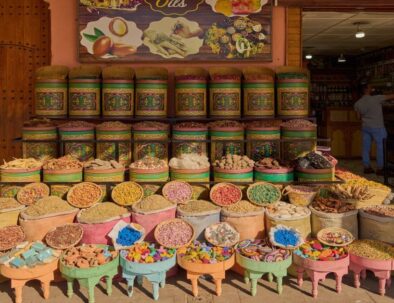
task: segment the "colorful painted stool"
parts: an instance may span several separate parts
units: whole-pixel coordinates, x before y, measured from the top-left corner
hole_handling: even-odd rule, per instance
[[[318,294],[318,284],[320,280],[324,281],[326,277],[329,273],[334,273],[336,278],[336,290],[339,294],[342,289],[342,277],[348,273],[348,269],[350,261],[348,256],[342,259],[334,261],[319,261],[303,258],[299,256],[294,254],[292,259],[297,266],[298,279],[297,277],[298,285],[301,287],[303,283],[303,275],[305,271],[312,282],[312,295],[315,299]]]
[[[394,270],[393,264],[393,260],[374,260],[361,257],[350,254],[350,262],[349,269],[353,272],[354,278],[354,284],[356,288],[359,288],[361,284],[360,281],[360,277],[365,280],[366,276],[366,271],[368,270],[374,273],[375,277],[379,279],[379,294],[383,296],[385,293],[385,287],[389,288],[391,285],[391,271]]]
[[[106,278],[106,292],[109,297],[112,293],[112,283],[114,276],[118,275],[119,255],[111,261],[105,264],[96,267],[86,268],[80,268],[70,267],[66,266],[62,260],[62,258],[59,263],[62,275],[67,281],[67,295],[70,299],[73,294],[73,283],[76,279],[80,285],[88,289],[89,299],[89,303],[95,303],[94,290],[95,286],[99,283],[102,278]]]
[[[249,258],[243,256],[237,252],[236,255],[236,261],[244,270],[244,280],[247,285],[251,280],[251,287],[250,291],[252,296],[255,296],[257,292],[257,285],[258,279],[261,279],[263,275],[268,274],[268,278],[269,282],[273,282],[273,276],[277,277],[276,278],[277,284],[277,291],[280,295],[283,291],[282,280],[283,282],[283,277],[287,276],[287,270],[290,266],[292,264],[292,260],[291,256],[283,261],[274,262],[270,262],[256,261]]]
[[[222,280],[225,279],[225,274],[226,270],[230,269],[235,263],[235,255],[232,255],[229,259],[223,262],[218,263],[214,264],[209,264],[195,263],[189,262],[180,257],[177,258],[178,261],[178,265],[187,271],[187,279],[191,280],[193,296],[198,297],[198,280],[200,276],[205,275],[209,275],[212,277],[216,287],[216,293],[219,297],[222,292]]]
[[[145,264],[138,263],[127,261],[122,255],[120,258],[120,264],[123,271],[122,276],[127,282],[127,291],[130,298],[133,294],[134,282],[135,278],[137,278],[137,284],[142,285],[144,277],[153,284],[153,296],[154,300],[159,300],[159,285],[162,289],[165,285],[165,281],[167,272],[176,265],[176,254],[173,257],[165,261],[153,263]]]
[[[43,295],[45,299],[49,299],[50,289],[50,282],[54,280],[54,273],[58,267],[58,259],[56,259],[50,263],[42,265],[39,265],[33,268],[12,268],[8,266],[2,265],[0,267],[0,271],[3,276],[11,280],[11,287],[15,289],[15,303],[22,303],[22,291],[23,287],[28,281],[35,280],[39,280],[41,283],[41,287],[43,291]]]

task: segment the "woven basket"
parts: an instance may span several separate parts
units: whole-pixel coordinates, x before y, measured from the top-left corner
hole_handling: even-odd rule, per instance
[[[32,187],[42,187],[44,191],[44,193],[42,197],[41,198],[49,196],[50,190],[50,189],[46,184],[36,182],[38,183],[31,183],[21,188],[18,192],[17,197],[17,201],[22,204],[25,205],[29,205],[33,203],[25,203],[22,198],[24,191]]]
[[[238,190],[240,194],[240,198],[236,201],[232,204],[234,204],[242,200],[242,190],[237,186],[233,184],[229,183],[222,182],[217,184],[216,184],[211,188],[210,193],[210,200],[215,204],[222,207],[223,205],[220,204],[215,201],[212,196],[213,196],[213,192],[217,189],[222,186],[231,186],[235,188],[236,188],[237,192]]]
[[[61,250],[65,250],[75,246],[80,242],[83,236],[83,229],[81,225],[77,223],[68,223],[70,224],[66,224],[59,226],[58,226],[52,229],[47,233],[45,237],[45,241],[48,245],[49,246],[55,249]],[[57,246],[52,243],[50,242],[52,241],[48,241],[48,235],[53,232],[57,229],[57,228],[62,227],[68,225],[74,225],[79,227],[80,231],[80,235],[71,245],[67,246]]]
[[[3,228],[0,229],[0,233],[3,232],[8,229],[18,230],[21,234],[22,235],[21,239],[19,239],[20,241],[12,243],[9,243],[8,246],[0,246],[0,251],[5,251],[9,250],[13,248],[24,241],[25,241],[26,237],[25,231],[24,230],[22,226],[16,225],[10,225],[12,226],[7,226]]]
[[[154,237],[159,245],[172,249],[178,249],[182,247],[188,246],[193,240],[195,237],[195,231],[192,225],[186,221],[178,218],[174,218],[176,219],[170,219],[162,222],[157,225],[154,232]],[[190,226],[192,230],[192,235],[189,241],[186,243],[182,245],[170,247],[165,244],[166,243],[162,243],[156,239],[158,239],[158,232],[161,226],[171,223],[172,222],[182,222]]]
[[[133,204],[135,204],[141,201],[144,195],[144,190],[138,183],[131,181],[127,181],[129,182],[124,182],[117,185],[115,187],[112,191],[111,196],[112,200],[119,205],[124,206],[129,206]],[[131,203],[123,204],[121,203],[116,195],[116,189],[123,185],[121,184],[132,184],[136,186],[140,189],[141,194],[139,198]]]
[[[301,186],[291,186],[289,185],[284,188],[282,192],[283,197],[284,196],[288,196],[290,203],[294,205],[301,206],[309,206],[312,202],[316,196],[318,191],[317,190],[311,191],[311,187]]]
[[[95,204],[100,202],[104,194],[103,189],[98,185],[94,183],[90,182],[84,182],[73,186],[68,192],[67,195],[67,202],[71,205],[77,208],[88,208],[94,205]],[[73,193],[73,192],[75,189],[75,188],[83,186],[83,185],[88,184],[93,185],[97,188],[96,189],[100,191],[100,195],[99,198],[87,205],[82,206],[80,205],[74,204],[70,202],[70,198]]]
[[[281,193],[279,189],[274,185],[270,183],[266,182],[256,182],[256,183],[249,185],[248,189],[247,190],[247,197],[250,202],[258,206],[262,206],[271,205],[281,200]],[[279,195],[277,199],[271,202],[265,203],[260,203],[256,201],[254,201],[251,197],[250,191],[255,187],[262,185],[268,185],[272,187],[273,189],[277,191]]]
[[[215,246],[224,247],[230,247],[235,245],[239,242],[240,238],[240,234],[239,233],[235,227],[227,222],[221,222],[213,224],[205,229],[205,233],[204,233],[206,241],[208,242]],[[213,241],[210,239],[208,234],[210,229],[216,228],[217,226],[221,225],[225,225],[225,224],[229,226],[235,231],[237,232],[237,236],[235,240],[232,242],[226,245]]]
[[[168,188],[171,184],[178,183],[178,184],[180,183],[185,185],[189,188],[190,192],[190,195],[187,200],[181,203],[177,203],[180,204],[184,204],[191,200],[193,195],[193,190],[192,186],[188,183],[183,181],[175,180],[177,181],[171,181],[165,184],[163,188],[162,189],[162,193],[165,198],[170,201],[174,203],[169,197],[168,194]]]
[[[354,237],[353,236],[350,232],[345,229],[336,227],[327,227],[329,228],[325,228],[319,231],[316,236],[319,241],[324,244],[330,246],[340,247],[344,247],[349,245],[354,241]],[[345,234],[349,237],[350,241],[341,244],[335,243],[335,244],[325,241],[323,237],[326,232],[335,232],[343,234]]]

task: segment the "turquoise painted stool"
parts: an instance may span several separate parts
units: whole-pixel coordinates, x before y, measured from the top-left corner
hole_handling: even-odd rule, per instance
[[[176,264],[176,255],[169,259],[164,261],[146,264],[142,263],[131,262],[125,259],[121,253],[120,264],[122,268],[122,276],[127,282],[127,291],[130,298],[133,294],[134,282],[137,277],[137,284],[142,285],[144,277],[153,284],[153,296],[154,300],[159,300],[159,287],[163,288],[165,284],[166,275],[167,271],[174,267]]]
[[[282,281],[283,283],[283,277],[287,277],[287,269],[291,266],[292,262],[291,256],[286,259],[282,261],[274,262],[270,262],[256,261],[249,258],[243,256],[237,252],[236,255],[236,261],[244,270],[244,279],[246,284],[250,284],[248,283],[251,282],[251,289],[250,291],[252,296],[255,296],[257,292],[257,285],[258,279],[260,279],[266,274],[268,274],[268,281],[272,283],[274,275],[276,277],[277,285],[277,291],[280,295],[283,290]]]
[[[62,275],[67,281],[67,295],[70,299],[73,294],[73,283],[76,279],[80,285],[88,289],[89,299],[89,303],[95,303],[94,290],[95,286],[99,283],[102,278],[106,278],[106,292],[109,297],[112,293],[112,284],[113,278],[118,274],[119,258],[119,254],[116,258],[106,264],[95,267],[87,268],[81,268],[69,267],[64,264],[63,258],[60,259],[60,271]]]

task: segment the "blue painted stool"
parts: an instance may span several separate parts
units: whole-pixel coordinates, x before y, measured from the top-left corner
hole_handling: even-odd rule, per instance
[[[176,265],[176,257],[175,253],[173,257],[165,261],[158,262],[145,264],[146,263],[141,263],[131,262],[127,260],[121,255],[120,260],[120,264],[122,268],[122,276],[127,282],[127,291],[130,298],[133,295],[134,281],[137,277],[137,284],[142,285],[144,277],[153,284],[153,296],[154,300],[159,300],[159,285],[162,289],[165,285],[166,275],[167,271]]]

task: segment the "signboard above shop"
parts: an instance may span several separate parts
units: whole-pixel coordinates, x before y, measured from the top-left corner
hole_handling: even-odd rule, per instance
[[[272,13],[272,4],[270,0],[120,0],[79,0],[79,58],[81,62],[95,62],[178,61],[272,61],[272,33],[271,29]]]

